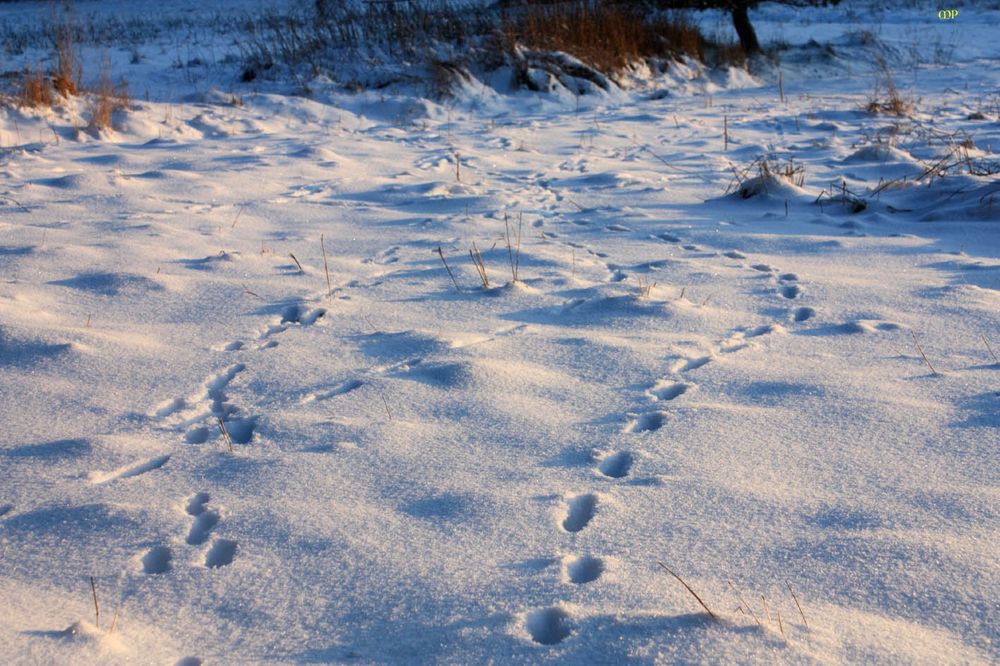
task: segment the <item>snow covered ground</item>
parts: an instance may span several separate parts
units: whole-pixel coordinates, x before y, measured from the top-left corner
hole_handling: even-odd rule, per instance
[[[1000,141],[997,11],[962,6],[960,18],[944,28],[928,8],[882,11],[877,29],[851,8],[801,11],[769,5],[755,17],[763,38],[790,41],[782,69],[786,101],[779,100],[776,71],[704,73],[680,67],[635,89],[599,97],[500,91],[474,80],[450,102],[425,100],[416,89],[346,93],[318,85],[312,98],[289,95],[276,83],[239,84],[228,35],[195,64],[177,54],[185,35],[168,32],[112,55],[138,102],[105,133],[86,129],[86,102],[76,100],[48,111],[0,107],[0,657],[6,663],[648,663],[703,662],[996,663],[1000,658],[1000,435],[1000,181],[990,173]],[[864,111],[876,78],[861,25],[881,35],[914,113],[901,119]],[[0,4],[0,21],[32,21],[47,3]],[[483,287],[468,251],[480,250],[490,287]],[[8,61],[15,72],[39,55],[30,49]],[[947,155],[966,159],[943,174],[932,167]],[[791,177],[762,173],[761,156]],[[716,619],[661,564],[679,574]],[[95,619],[91,575],[101,608]]]

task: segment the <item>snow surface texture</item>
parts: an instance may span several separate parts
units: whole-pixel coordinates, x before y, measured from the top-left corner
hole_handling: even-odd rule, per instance
[[[901,70],[899,87],[919,100],[913,117],[896,120],[862,111],[873,81],[850,50],[858,23],[832,9],[801,14],[824,25],[799,24],[795,10],[770,6],[761,11],[761,35],[800,44],[818,32],[841,56],[791,48],[782,74],[787,102],[779,101],[775,75],[694,74],[663,96],[634,91],[589,99],[478,90],[441,107],[416,95],[320,92],[312,99],[240,88],[229,64],[227,92],[206,92],[202,78],[178,79],[171,51],[125,70],[136,96],[148,83],[155,92],[104,133],[81,130],[82,103],[45,111],[0,108],[0,607],[0,658],[7,663],[611,663],[709,662],[994,663],[1000,659],[998,541],[1000,394],[1000,290],[1000,205],[997,178],[956,173],[914,182],[947,146],[938,132],[967,131],[975,159],[989,161],[1000,138],[997,114],[996,13],[965,7],[953,29],[954,62]],[[734,191],[733,174],[767,153],[804,167],[802,184],[754,172]],[[921,9],[884,13],[887,36],[941,30]],[[521,231],[518,282],[512,284],[504,218]],[[848,196],[906,176],[855,213]],[[467,252],[479,248],[491,286],[483,288]],[[680,575],[716,615],[715,621],[658,561]],[[1,10],[22,21],[36,3],[11,3]],[[102,613],[95,619],[89,576],[93,575]],[[169,77],[177,87],[172,99],[158,85]]]

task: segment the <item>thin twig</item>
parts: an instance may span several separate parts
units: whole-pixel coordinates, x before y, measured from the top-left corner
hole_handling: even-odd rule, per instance
[[[472,260],[479,274],[483,287],[488,289],[490,286],[486,270],[485,264],[480,251],[473,241],[473,247],[469,252]]]
[[[28,208],[12,197],[5,194],[0,194],[0,197],[13,203],[27,213],[32,212]]]
[[[377,388],[387,414],[390,421],[393,418],[386,399],[384,394],[380,388],[376,387]]]
[[[743,597],[741,593],[731,580],[728,583],[730,587],[737,596],[743,606],[745,606],[747,610],[758,626],[763,627],[762,623],[754,612],[751,606]]]
[[[298,259],[296,258],[294,254],[290,253],[290,256],[293,260],[298,268],[300,272],[304,274],[304,270]]]
[[[995,364],[1000,365],[1000,360],[994,352],[987,339],[985,335],[982,336],[983,341],[994,360]]]
[[[923,358],[923,359],[930,369],[933,375],[937,376],[939,373],[934,369],[920,345],[913,330],[911,330],[911,335],[918,350]]]
[[[328,287],[328,297],[332,296],[332,288],[328,268],[327,257],[325,249],[324,237],[321,233],[321,246],[323,257],[325,274]]]
[[[709,615],[713,619],[719,619],[708,607],[705,603],[689,585],[677,574],[667,567],[662,562],[658,562],[658,565],[679,581],[699,603]]]
[[[447,263],[445,258],[441,247],[440,246],[437,248],[437,252],[443,263],[457,291],[461,291],[461,290],[450,268]]]
[[[100,629],[100,612],[96,588],[96,582],[94,576],[90,576],[90,580],[94,605],[95,609],[95,626]]]
[[[800,613],[800,615],[807,630],[809,629],[809,626],[805,616],[801,605],[796,595],[789,582],[786,581],[786,585]]]
[[[249,295],[253,296],[261,300],[267,300],[263,298],[263,297],[249,289],[245,284],[243,284],[244,292],[245,293]]]
[[[221,432],[228,447],[229,452],[232,453],[234,452],[233,443],[230,435],[228,431],[222,418],[217,416],[218,425]]]
[[[233,229],[240,218],[242,214],[245,209],[245,206],[240,206],[240,207],[231,225],[231,229]]]

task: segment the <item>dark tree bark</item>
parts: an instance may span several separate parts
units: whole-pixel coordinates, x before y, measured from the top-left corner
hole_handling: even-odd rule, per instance
[[[754,29],[749,19],[748,10],[749,8],[748,3],[740,2],[733,6],[732,11],[732,18],[734,27],[737,33],[742,47],[745,53],[749,55],[760,52],[761,48]]]

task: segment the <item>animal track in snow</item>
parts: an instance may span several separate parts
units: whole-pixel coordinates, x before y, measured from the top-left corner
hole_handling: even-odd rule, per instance
[[[237,363],[221,373],[210,379],[206,383],[206,398],[209,402],[211,414],[218,417],[224,418],[236,412],[236,407],[226,403],[227,397],[224,391],[237,375],[245,370],[245,364]]]
[[[667,417],[666,412],[660,411],[654,411],[640,415],[626,426],[625,431],[630,433],[653,432],[658,430],[666,423]]]
[[[598,468],[603,475],[612,478],[623,478],[629,474],[634,461],[633,455],[627,451],[621,451],[604,457],[599,463]]]
[[[224,419],[224,426],[233,443],[238,444],[247,444],[251,442],[257,425],[257,417],[241,417],[239,418]]]
[[[812,318],[816,315],[816,311],[810,307],[801,307],[794,310],[792,317],[795,322],[801,322],[806,321]]]
[[[687,392],[694,385],[683,382],[677,382],[661,379],[656,382],[646,393],[654,400],[671,401]]]
[[[181,410],[185,409],[188,405],[187,401],[183,398],[175,398],[173,399],[161,404],[154,413],[154,416],[158,418],[163,418]]]
[[[787,299],[794,299],[801,295],[802,291],[800,287],[796,285],[792,284],[782,286],[779,291],[782,296]]]
[[[745,338],[752,338],[774,333],[781,333],[785,331],[779,324],[765,324],[757,327],[745,333]]]
[[[567,562],[565,570],[566,576],[570,582],[580,585],[595,581],[602,575],[605,569],[604,561],[599,558],[587,555],[584,555]]]
[[[561,642],[571,635],[572,631],[569,623],[570,617],[566,611],[557,607],[550,607],[531,612],[526,616],[525,627],[535,642],[545,645],[554,645]]]
[[[723,253],[723,256],[733,259],[741,260],[748,258],[739,251],[734,250]]]
[[[163,467],[170,459],[171,455],[163,455],[151,459],[136,465],[128,465],[111,472],[90,472],[89,479],[92,484],[100,484],[121,479],[132,478]]]
[[[578,532],[584,529],[593,518],[595,514],[598,500],[597,495],[591,494],[584,494],[574,497],[568,501],[566,515],[562,523],[562,528],[568,532]]]
[[[310,309],[300,304],[296,304],[285,307],[282,311],[280,324],[292,323],[294,324],[311,325],[324,316],[327,312],[325,308],[320,308]]]
[[[226,566],[232,563],[236,553],[238,545],[236,541],[224,539],[216,539],[205,556],[205,565],[210,568],[216,568]]]
[[[708,364],[712,359],[712,355],[690,358],[680,358],[670,365],[670,371],[674,373],[686,372],[698,369]]]
[[[168,572],[171,568],[172,554],[171,550],[165,546],[156,546],[149,550],[142,558],[143,573],[148,574],[163,574]]]
[[[363,263],[373,263],[381,265],[386,265],[398,262],[399,260],[398,253],[401,247],[397,246],[393,246],[385,250],[378,252],[374,257],[364,260]]]
[[[310,392],[302,398],[301,403],[306,403],[325,400],[354,391],[364,385],[364,381],[357,379],[351,379],[344,382],[332,389],[326,391],[314,392]]]
[[[185,541],[190,545],[201,545],[207,541],[212,530],[220,520],[220,514],[216,511],[207,509],[207,504],[211,498],[207,492],[199,492],[188,501],[186,512],[195,519]]]

